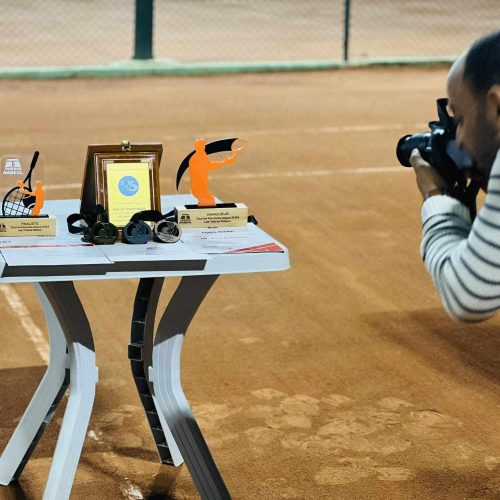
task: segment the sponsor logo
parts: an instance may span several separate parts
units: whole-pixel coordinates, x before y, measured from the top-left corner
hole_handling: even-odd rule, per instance
[[[184,213],[183,215],[182,213],[179,222],[181,224],[191,224],[192,222],[189,214],[188,213]]]
[[[11,175],[22,176],[22,169],[20,161],[18,158],[7,158],[5,161],[3,168],[3,175]]]
[[[139,188],[139,184],[136,178],[132,176],[125,176],[120,179],[118,185],[119,191],[125,196],[134,196],[138,192]]]

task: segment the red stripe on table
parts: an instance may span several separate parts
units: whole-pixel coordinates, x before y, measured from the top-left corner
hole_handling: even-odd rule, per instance
[[[266,244],[249,247],[233,250],[226,252],[227,253],[250,253],[271,252],[284,252],[284,249],[275,243],[273,242]]]

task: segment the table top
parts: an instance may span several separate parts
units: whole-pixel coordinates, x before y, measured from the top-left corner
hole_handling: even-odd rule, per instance
[[[122,243],[95,246],[82,243],[81,235],[72,235],[67,231],[66,216],[79,211],[80,200],[47,200],[43,212],[57,217],[57,237],[0,237],[0,282],[76,281],[83,280],[223,274],[278,271],[289,269],[288,249],[252,223],[245,228],[211,230],[201,229],[191,229],[184,231],[180,242],[172,244],[150,242],[144,245],[133,245]],[[191,195],[162,196],[162,213],[166,213],[175,206],[197,202]]]

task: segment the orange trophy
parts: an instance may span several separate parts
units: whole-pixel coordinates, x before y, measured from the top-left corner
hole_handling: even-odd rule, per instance
[[[207,144],[204,139],[197,139],[194,145],[195,149],[182,162],[177,173],[177,189],[184,173],[189,167],[191,192],[198,200],[198,204],[175,207],[177,222],[184,227],[209,227],[246,226],[248,217],[248,209],[243,203],[217,203],[209,188],[208,177],[209,172],[220,167],[235,164],[238,155],[247,143],[243,139],[231,138],[212,142]]]
[[[20,193],[25,196],[32,196],[35,200],[31,210],[31,216],[39,216],[44,204],[45,196],[45,190],[44,192],[42,181],[38,180],[36,182],[36,187],[34,191],[27,190],[24,181],[18,181],[17,184],[20,189]]]

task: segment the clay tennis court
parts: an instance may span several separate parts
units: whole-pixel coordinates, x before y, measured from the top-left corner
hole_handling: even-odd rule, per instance
[[[346,70],[320,73],[271,74],[212,77],[0,82],[0,147],[1,153],[42,151],[49,198],[78,198],[87,144],[149,141],[163,143],[165,152],[160,171],[162,194],[173,193],[176,168],[198,136],[213,139],[236,135],[248,138],[248,146],[235,165],[210,176],[214,193],[225,201],[245,201],[261,226],[289,248],[292,264],[289,272],[225,276],[217,282],[192,323],[183,349],[183,387],[229,490],[235,499],[500,499],[500,426],[499,421],[500,319],[472,325],[453,322],[445,314],[419,256],[421,202],[411,172],[397,166],[393,149],[401,134],[421,130],[435,115],[435,99],[444,95],[447,68]],[[185,466],[174,468],[161,465],[129,369],[127,354],[131,309],[137,284],[134,280],[76,283],[93,329],[100,376],[95,405],[71,497],[77,499],[197,499],[197,493]],[[1,285],[2,345],[0,352],[0,450],[5,446],[44,371],[47,354],[44,317],[31,285]],[[0,489],[0,499],[41,498],[63,412],[61,406],[17,485]],[[178,281],[168,279],[161,299],[164,306]]]

